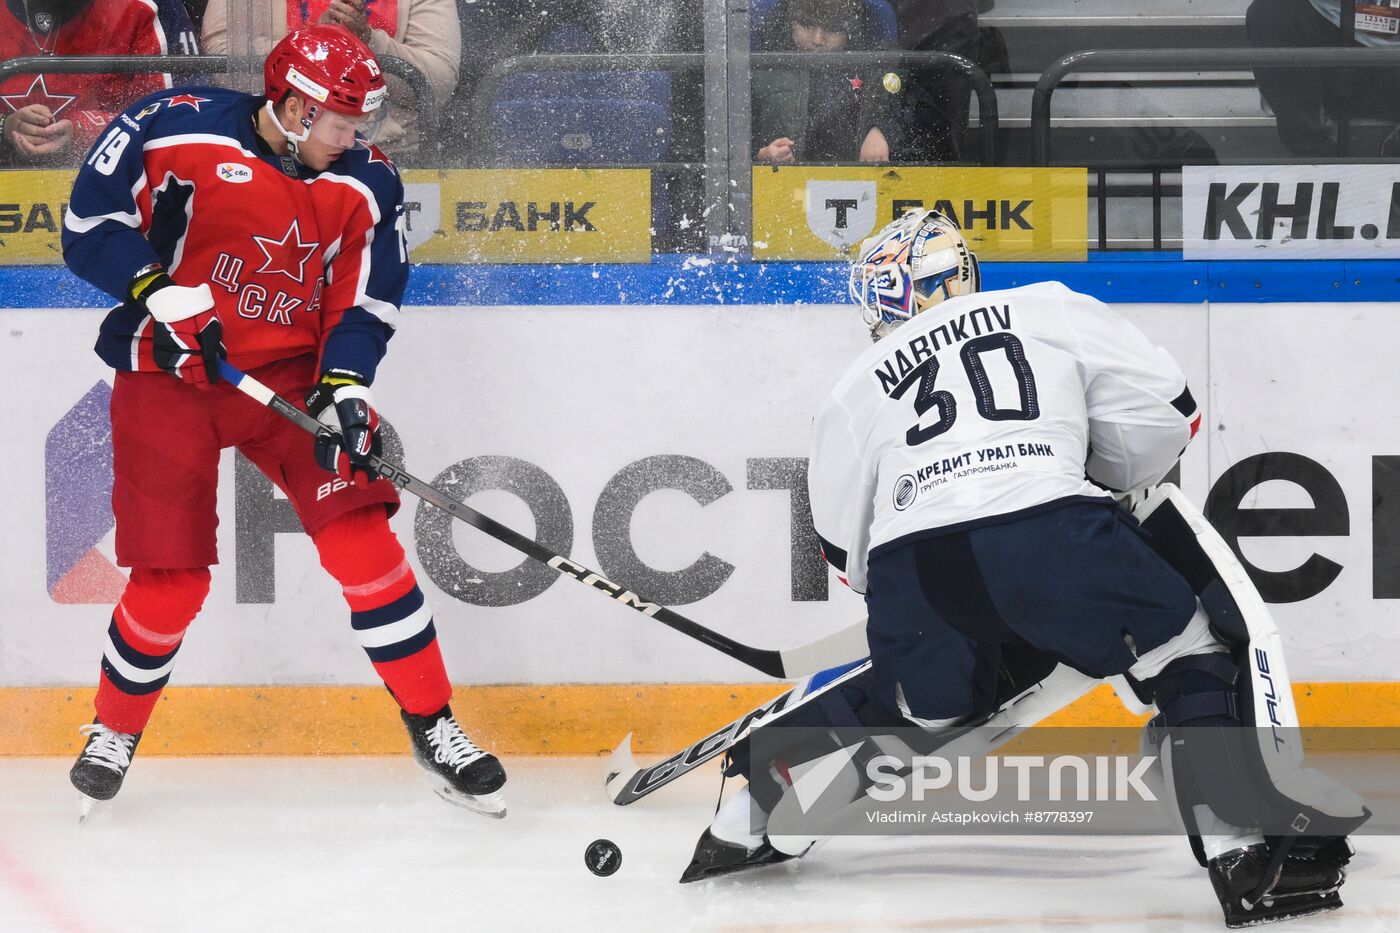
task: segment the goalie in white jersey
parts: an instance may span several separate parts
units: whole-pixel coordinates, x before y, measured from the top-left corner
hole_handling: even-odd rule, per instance
[[[794,725],[919,725],[939,736],[1007,714],[1008,695],[1040,683],[1039,717],[1086,690],[1086,678],[1117,678],[1162,714],[1153,722],[1170,736],[1176,802],[1231,927],[1298,916],[1341,906],[1337,894],[1350,853],[1345,837],[1369,815],[1357,798],[1301,769],[1299,759],[1247,746],[1254,717],[1251,656],[1272,657],[1274,681],[1283,670],[1277,632],[1238,563],[1193,506],[1171,486],[1143,498],[1142,525],[1109,492],[1140,490],[1161,482],[1199,428],[1202,419],[1177,363],[1107,305],[1053,282],[982,293],[977,263],[954,223],[936,213],[918,210],[868,239],[852,269],[850,289],[876,342],[842,375],[816,417],[808,478],[812,516],[826,559],[867,604],[870,664],[820,674],[821,696],[784,716]],[[772,815],[786,790],[741,746],[728,773],[750,776],[750,784],[726,804],[702,838],[684,882],[801,855],[810,841],[759,834],[751,813]],[[1048,671],[1058,665],[1080,687],[1057,700]],[[1266,826],[1306,825],[1282,842]],[[1337,806],[1297,802],[1324,798]]]
[[[867,592],[867,558],[910,541],[991,522],[1005,522],[1075,503],[1113,504],[1108,488],[1138,489],[1166,475],[1198,428],[1201,419],[1181,371],[1171,357],[1105,304],[1053,281],[997,292],[979,292],[978,265],[953,224],[941,216],[916,211],[886,230],[853,269],[850,288],[877,342],[840,379],[817,417],[809,482],[814,520],[829,559],[856,592]]]
[[[906,215],[867,243],[851,273],[851,289],[876,342],[842,376],[816,416],[809,480],[812,515],[826,558],[853,590],[868,596],[870,644],[880,702],[914,722],[947,722],[994,709],[989,685],[1000,661],[1000,644],[1011,637],[1054,653],[1090,677],[1120,675],[1185,629],[1195,613],[1195,597],[1184,580],[1146,546],[1107,488],[1130,491],[1156,483],[1173,467],[1201,421],[1177,363],[1107,305],[1053,282],[981,293],[978,265],[952,221],[925,210]]]

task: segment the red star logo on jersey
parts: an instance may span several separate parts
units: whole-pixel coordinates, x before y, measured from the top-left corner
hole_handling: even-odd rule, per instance
[[[293,219],[290,226],[280,239],[253,235],[253,239],[265,257],[264,264],[255,272],[260,273],[282,273],[300,284],[304,283],[304,265],[320,245],[316,242],[303,242],[301,239],[298,220]]]
[[[397,175],[397,168],[387,156],[377,147],[363,140],[359,140],[357,144],[369,150],[368,164],[378,163],[383,164],[393,173]]]
[[[179,105],[188,105],[197,111],[200,111],[200,104],[204,102],[210,102],[210,99],[199,97],[189,94],[179,94],[168,99],[169,103],[169,108]]]
[[[11,111],[16,111],[26,106],[40,104],[47,106],[52,116],[56,117],[77,99],[76,95],[53,94],[48,91],[45,75],[38,75],[23,94],[0,95],[0,98]]]
[[[859,77],[848,78],[853,91],[860,91],[863,85],[863,80]]]

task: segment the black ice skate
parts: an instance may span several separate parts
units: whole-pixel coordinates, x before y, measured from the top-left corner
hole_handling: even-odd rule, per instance
[[[1271,863],[1270,849],[1267,845],[1259,844],[1220,856],[1210,861],[1208,868],[1211,881],[1221,905],[1227,927],[1238,928],[1291,919],[1338,909],[1343,905],[1338,892],[1345,879],[1344,863],[1326,859],[1286,858],[1277,869]],[[1270,885],[1263,884],[1271,869],[1278,873]]]
[[[88,737],[86,744],[70,772],[70,781],[80,793],[80,822],[87,817],[98,802],[111,800],[119,792],[141,734],[131,734],[114,731],[98,722],[80,727],[80,732]]]
[[[798,857],[776,850],[766,838],[753,850],[741,844],[728,842],[718,838],[707,828],[699,839],[692,859],[680,878],[681,884],[712,878],[745,870],[780,863]]]
[[[444,800],[496,819],[503,818],[507,812],[500,791],[506,781],[506,774],[498,759],[478,747],[468,738],[455,719],[448,705],[430,716],[416,716],[401,710],[401,715],[412,739],[415,759],[422,768],[429,773],[434,790]]]

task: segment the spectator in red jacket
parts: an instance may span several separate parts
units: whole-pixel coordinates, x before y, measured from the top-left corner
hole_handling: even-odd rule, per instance
[[[7,0],[0,14],[0,60],[33,56],[197,54],[197,44],[187,13],[179,2],[157,4],[154,0]],[[0,155],[11,164],[55,161],[80,157],[117,113],[139,97],[171,86],[170,74],[35,74],[18,74],[0,84]]]

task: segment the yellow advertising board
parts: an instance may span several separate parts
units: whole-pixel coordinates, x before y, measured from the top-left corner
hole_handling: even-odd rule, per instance
[[[488,262],[649,262],[651,257],[651,177],[648,169],[543,169],[535,170],[477,169],[469,170],[405,170],[405,199],[410,255],[415,262],[465,263]]]
[[[468,263],[483,262],[650,262],[651,253],[651,179],[647,169],[490,170],[404,171],[406,210],[411,257],[416,262]],[[75,172],[70,170],[0,171],[0,264],[61,264],[60,232]]]
[[[806,260],[846,258],[865,238],[907,210],[920,207],[936,209],[956,219],[980,259],[1085,261],[1087,252],[1087,169],[1079,168],[790,167],[756,166],[753,170],[753,255],[758,260]]]
[[[0,170],[0,264],[62,264],[60,235],[75,172],[71,170]]]

